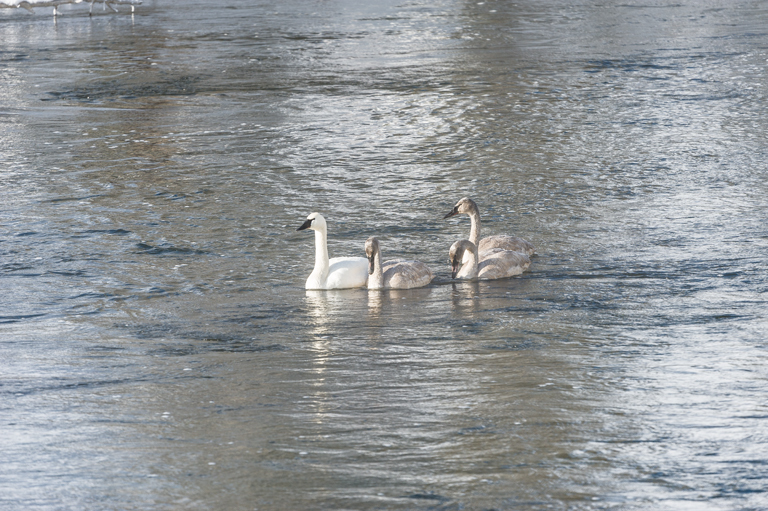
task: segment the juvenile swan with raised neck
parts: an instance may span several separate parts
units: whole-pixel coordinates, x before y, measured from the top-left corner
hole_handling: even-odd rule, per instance
[[[419,261],[393,260],[382,263],[381,256],[380,243],[376,237],[369,237],[365,244],[365,250],[368,260],[368,289],[408,289],[422,287],[428,285],[433,278],[433,274],[427,265]]]
[[[480,239],[480,216],[477,204],[471,199],[466,197],[459,200],[451,211],[444,218],[446,219],[459,214],[466,214],[470,217],[471,225],[469,240],[477,246],[480,255],[493,249],[497,248],[519,252],[529,255],[533,255],[535,248],[532,244],[522,238],[503,235],[499,235],[491,236]]]
[[[450,248],[449,257],[452,269],[452,278],[469,279],[479,279],[488,280],[505,278],[521,274],[530,266],[530,259],[527,254],[508,250],[496,249],[485,253],[479,262],[478,252],[475,244],[468,240],[462,240],[454,243]]]
[[[329,259],[327,245],[327,223],[321,214],[314,212],[309,215],[306,220],[296,231],[310,229],[315,231],[315,265],[305,284],[305,289],[312,290],[343,289],[365,287],[368,277],[368,259],[361,257],[340,257]]]

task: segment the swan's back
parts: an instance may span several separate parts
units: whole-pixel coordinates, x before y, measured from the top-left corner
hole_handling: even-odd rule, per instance
[[[329,270],[327,278],[322,289],[343,289],[363,287],[366,285],[368,276],[368,259],[361,257],[339,257],[329,259]]]
[[[426,264],[419,261],[408,261],[399,259],[388,261],[382,264],[383,279],[385,288],[398,289],[408,289],[426,286],[432,281],[433,275],[430,269]]]
[[[508,250],[501,250],[497,249],[485,254],[478,266],[478,279],[498,279],[505,278],[521,274],[530,266],[530,259],[527,254]]]
[[[478,250],[482,259],[484,253],[494,249],[500,249],[522,253],[529,256],[534,254],[535,248],[532,244],[522,238],[504,235],[488,236],[480,240]]]

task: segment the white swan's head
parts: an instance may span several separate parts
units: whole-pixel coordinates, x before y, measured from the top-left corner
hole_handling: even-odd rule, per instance
[[[468,214],[473,211],[477,211],[478,208],[475,202],[471,198],[465,197],[458,201],[454,207],[444,218],[445,219],[460,214]]]
[[[461,267],[465,251],[469,250],[476,253],[476,247],[470,240],[461,240],[456,242],[450,247],[449,256],[449,260],[452,270],[452,277],[454,280]]]
[[[377,238],[372,236],[367,239],[365,243],[365,249],[366,255],[368,259],[368,270],[369,276],[373,274],[375,270],[375,259],[379,251],[379,242]]]
[[[298,231],[307,229],[311,229],[317,231],[327,231],[327,227],[326,222],[323,216],[320,213],[314,212],[308,216],[306,220],[297,230]]]

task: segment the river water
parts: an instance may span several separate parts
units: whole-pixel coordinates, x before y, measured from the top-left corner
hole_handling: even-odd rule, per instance
[[[768,241],[768,7],[765,2],[472,1],[457,0],[225,2],[147,0],[133,15],[72,6],[54,21],[48,9],[0,11],[0,510],[495,509],[768,510],[768,332],[766,260]],[[295,230],[313,210],[328,219],[330,256],[362,255],[365,238],[378,235],[385,258],[419,258],[437,274],[433,284],[420,290],[307,292],[302,288],[315,260],[313,235]],[[468,217],[442,218],[463,195],[480,204],[484,234],[515,233],[538,246],[530,270],[519,278],[477,283],[451,282],[448,247],[469,233]]]

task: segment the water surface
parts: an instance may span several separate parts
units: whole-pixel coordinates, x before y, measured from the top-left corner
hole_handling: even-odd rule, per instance
[[[353,2],[156,2],[112,15],[74,5],[55,21],[46,12],[0,11],[0,448],[0,509],[766,509],[768,458],[766,318],[768,8],[761,2],[675,4],[576,2]],[[312,210],[326,215],[331,255],[362,255],[365,238],[378,235],[385,258],[418,258],[433,267],[436,282],[424,289],[378,293],[361,290],[307,292],[302,288],[314,259],[313,235],[295,230]],[[479,202],[486,234],[515,233],[538,246],[530,271],[514,279],[477,283],[451,282],[447,248],[469,234],[468,218],[442,219],[463,195]]]

